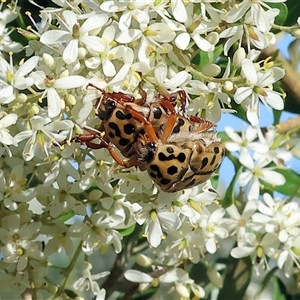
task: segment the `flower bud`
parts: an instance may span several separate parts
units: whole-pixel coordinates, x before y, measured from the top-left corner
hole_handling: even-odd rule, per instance
[[[233,60],[232,62],[233,66],[237,67],[241,67],[242,62],[243,62],[246,57],[246,54],[244,48],[238,48],[236,52],[235,52],[233,56]]]
[[[208,64],[204,65],[201,69],[201,72],[205,75],[207,76],[214,77],[220,74],[221,70],[221,69],[218,65],[214,64]]]
[[[219,272],[212,268],[208,268],[207,273],[208,278],[209,278],[211,283],[216,287],[218,288],[222,288],[223,284],[223,279]]]
[[[19,93],[17,96],[16,101],[21,104],[25,103],[27,100],[27,95],[23,93]]]
[[[22,29],[23,28],[18,28],[17,31],[28,40],[37,40],[40,38],[37,35],[30,31]],[[30,25],[29,28],[27,26],[27,30],[28,29],[30,29]]]
[[[39,110],[40,111],[38,106],[36,104],[32,104],[28,110],[28,114],[30,117],[35,115],[39,114]]]
[[[63,78],[69,76],[69,70],[65,69],[67,70],[65,70],[60,74],[59,78]]]
[[[228,92],[232,92],[234,90],[234,86],[233,82],[229,81],[226,81],[224,84],[224,90]]]
[[[136,260],[137,264],[143,267],[149,267],[151,266],[153,262],[152,259],[151,259],[147,256],[143,254],[139,254],[136,256]]]
[[[69,93],[66,99],[67,103],[73,106],[76,104],[76,97],[75,99],[74,95],[70,94]]]
[[[91,191],[88,196],[88,199],[92,201],[99,201],[99,200],[101,197],[103,193],[99,190],[95,189]]]
[[[87,53],[87,50],[85,48],[81,47],[79,47],[78,50],[78,58],[80,59],[84,59]]]
[[[215,32],[212,32],[207,35],[206,40],[210,42],[211,44],[216,45],[219,41],[219,34]]]
[[[54,70],[55,68],[55,63],[54,58],[50,55],[46,53],[45,52],[42,56],[43,61],[47,67],[51,70]]]
[[[191,297],[189,297],[190,295],[188,290],[187,287],[180,283],[175,283],[175,288],[177,292],[181,297],[185,299],[189,299]]]

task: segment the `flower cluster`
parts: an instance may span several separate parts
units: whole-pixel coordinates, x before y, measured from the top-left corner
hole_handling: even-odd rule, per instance
[[[0,85],[0,221],[0,297],[20,297],[28,292],[33,299],[58,298],[70,288],[80,296],[103,299],[114,291],[121,294],[114,270],[109,275],[108,268],[119,268],[123,262],[125,271],[133,261],[127,257],[136,253],[141,266],[152,269],[149,273],[131,270],[124,273],[127,280],[140,283],[140,290],[158,286],[155,296],[163,298],[181,299],[204,298],[205,290],[189,274],[183,265],[203,262],[211,281],[217,287],[221,288],[220,273],[207,263],[206,254],[217,254],[220,245],[231,237],[236,238],[237,246],[230,251],[233,258],[251,255],[261,258],[263,267],[267,266],[266,257],[275,259],[288,276],[294,273],[294,264],[299,265],[299,257],[295,248],[299,248],[297,217],[300,211],[298,203],[280,202],[264,193],[264,202],[258,201],[266,182],[274,187],[285,183],[285,178],[279,172],[290,153],[281,149],[287,139],[278,142],[275,127],[269,127],[265,135],[259,128],[259,102],[275,110],[283,110],[283,94],[275,90],[273,85],[284,76],[284,70],[269,61],[259,60],[260,51],[276,42],[271,27],[281,10],[269,6],[267,2],[285,2],[280,0],[243,1],[238,4],[228,0],[209,1],[153,0],[109,1],[65,1],[53,0],[53,7],[41,7],[38,24],[28,13],[33,25],[18,32],[29,39],[25,46],[10,41],[9,23],[18,15],[12,6],[6,7],[1,2]],[[125,169],[116,164],[106,149],[94,150],[72,142],[74,137],[93,129],[99,130],[100,121],[94,110],[97,91],[89,83],[111,92],[121,92],[140,98],[140,85],[146,92],[149,103],[161,95],[183,90],[188,94],[187,113],[207,119],[216,124],[225,112],[235,112],[234,106],[239,107],[251,125],[241,136],[228,127],[224,130],[231,141],[226,143],[227,151],[238,153],[240,171],[237,175],[240,186],[250,188],[244,195],[244,210],[240,215],[235,205],[226,209],[222,207],[223,195],[217,191],[217,175],[199,186],[176,193],[164,193],[150,180],[148,173],[137,168]],[[98,267],[92,261],[94,255],[104,256],[112,250],[117,257],[114,267],[104,264],[93,276],[90,269]],[[16,63],[16,53],[22,49],[26,57]],[[101,286],[99,279],[107,276],[113,287],[105,283]],[[224,68],[219,67],[217,57],[221,57]],[[150,256],[149,244],[155,250]],[[79,270],[73,270],[77,262]]]

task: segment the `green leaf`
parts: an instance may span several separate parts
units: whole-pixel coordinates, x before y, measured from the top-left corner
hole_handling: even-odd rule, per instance
[[[209,58],[208,53],[204,51],[201,51],[193,58],[192,63],[198,66],[203,66],[209,63],[216,63],[218,59],[223,51],[223,45],[221,44],[216,47],[213,53],[213,59]]]
[[[282,283],[279,279],[275,277],[275,279],[273,276],[273,291],[272,295],[274,296],[274,299],[279,300],[285,300],[287,299],[285,291],[286,289],[285,285],[283,284]]]
[[[288,9],[288,16],[284,25],[286,26],[290,26],[295,25],[299,16],[300,6],[300,1],[290,0],[285,3]]]
[[[282,113],[282,112],[281,110],[277,110],[273,109],[273,115],[274,119],[273,124],[275,127],[278,123],[279,124]]]
[[[261,294],[263,291],[267,286],[270,281],[274,278],[274,274],[277,270],[279,268],[275,267],[277,268],[273,268],[270,272],[269,271],[262,281],[259,289],[255,295],[254,295],[253,299],[258,299]],[[276,297],[275,299],[277,299]]]
[[[151,298],[153,299],[152,297],[155,293],[157,290],[157,288],[150,288],[145,291],[139,294],[132,297],[133,300],[146,300]]]
[[[278,186],[274,186],[268,183],[264,182],[263,181],[263,185],[268,189],[274,191],[274,190],[281,193],[285,195],[292,196],[300,197],[300,175],[290,169],[275,169],[275,171],[281,174],[285,177],[286,181],[284,185]]]
[[[287,19],[289,11],[288,12],[288,8],[285,3],[268,3],[268,4],[270,7],[279,9],[280,13],[275,17],[275,19],[274,23],[278,25],[283,25]]]
[[[122,229],[118,229],[118,232],[124,237],[129,235],[132,234],[135,228],[135,225],[137,224],[133,224],[133,225],[127,228]]]
[[[228,155],[228,158],[233,162],[235,169],[235,174],[225,194],[223,201],[221,202],[223,208],[226,208],[234,204],[235,200],[235,193],[234,195],[236,184],[237,182],[240,174],[243,168],[243,167],[239,162],[238,158],[232,155]]]
[[[74,211],[71,211],[67,213],[60,216],[55,219],[55,220],[59,220],[60,221],[65,222],[72,218],[75,214]]]
[[[246,258],[238,259],[230,258],[227,263],[226,272],[222,289],[220,291],[217,300],[234,299],[245,299],[245,292],[249,284],[251,278],[252,270],[252,263],[250,257],[244,257]]]

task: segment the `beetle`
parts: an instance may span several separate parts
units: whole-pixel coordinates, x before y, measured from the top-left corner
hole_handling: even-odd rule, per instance
[[[103,137],[96,133],[90,131],[90,134],[78,136],[76,141],[86,143],[88,147],[96,149],[105,147],[117,163],[127,168],[134,166],[147,171],[150,177],[163,191],[174,192],[195,186],[206,181],[219,166],[225,154],[224,148],[214,131],[209,131],[213,126],[212,122],[193,116],[185,117],[183,107],[181,112],[176,112],[174,105],[176,95],[172,94],[168,97],[162,96],[150,104],[146,103],[146,95],[141,91],[142,99],[137,100],[130,95],[122,93],[109,93],[91,84],[89,86],[99,89],[103,95],[98,100],[96,105],[98,109],[97,115],[102,120],[101,129],[105,132]],[[122,160],[116,151],[116,147],[121,153],[127,160]],[[99,138],[99,145],[92,142],[94,138]],[[182,104],[185,100],[183,94],[180,95]]]

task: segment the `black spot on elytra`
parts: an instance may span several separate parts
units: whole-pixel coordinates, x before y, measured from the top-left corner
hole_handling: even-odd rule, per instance
[[[210,165],[213,165],[214,164],[216,159],[216,155],[215,154],[212,160],[211,159]]]
[[[119,143],[121,146],[125,146],[129,144],[130,140],[124,138],[120,138]]]
[[[156,175],[152,177],[157,178],[163,178],[162,173],[161,175],[160,169],[157,165],[153,164],[150,166],[150,169],[156,173]],[[153,172],[150,172],[149,175],[152,176]]]
[[[121,135],[121,133],[117,124],[113,122],[109,122],[108,125],[113,131],[114,129],[115,135],[116,136],[120,137]]]
[[[207,166],[208,162],[208,158],[206,156],[202,161],[201,169],[205,168]]]
[[[171,180],[163,178],[164,179],[160,180],[160,183],[164,185],[169,184]]]
[[[135,132],[135,126],[129,123],[130,124],[125,124],[124,127],[124,132],[129,135]]]
[[[180,127],[181,127],[183,126],[185,122],[182,118],[178,118],[178,122],[176,126],[173,128],[173,132],[172,132],[173,134],[176,133],[180,132]]]
[[[116,113],[116,117],[121,120],[128,120],[132,118],[132,115],[130,113],[126,114],[125,115],[122,111],[118,110]]]
[[[169,175],[173,175],[177,173],[178,172],[178,168],[176,166],[172,166],[167,169],[167,172]]]
[[[153,115],[155,119],[160,119],[162,115],[162,111],[159,107],[155,107],[153,110]]]
[[[160,171],[158,166],[153,164],[153,165],[150,166],[150,169],[156,172],[159,172]]]
[[[168,156],[167,156],[163,153],[161,151],[158,155],[158,159],[161,161],[169,161],[175,159],[176,159],[180,162],[183,163],[186,159],[186,155],[184,153],[180,153],[178,154],[180,155],[176,156],[173,154],[172,154]]]
[[[163,178],[162,173],[161,175],[160,168],[158,166],[153,164],[153,165],[149,166],[151,167],[149,168],[155,172],[149,172],[150,177],[155,178],[161,178],[160,183],[160,184],[165,185],[170,183],[171,181],[171,180]]]
[[[108,135],[110,138],[114,138],[116,136],[111,132],[109,132]]]
[[[167,149],[166,149],[168,153],[174,153],[174,149],[171,147],[167,147]]]
[[[186,187],[191,187],[195,184],[196,180],[195,177],[194,179],[190,181],[190,183],[185,187],[188,188]]]
[[[214,153],[217,154],[219,153],[219,147],[214,147]]]

